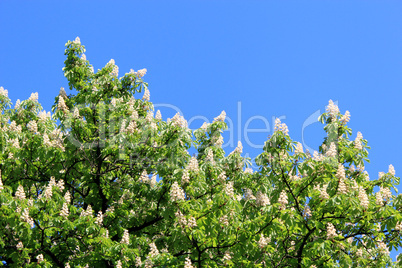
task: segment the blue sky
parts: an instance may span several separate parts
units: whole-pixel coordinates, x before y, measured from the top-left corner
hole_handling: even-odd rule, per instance
[[[172,117],[178,108],[191,123],[190,128],[200,127],[203,117],[212,120],[224,109],[232,122],[230,131],[225,133],[225,148],[229,153],[240,139],[243,143],[245,152],[253,158],[261,152],[259,148],[273,131],[274,117],[280,117],[288,126],[292,138],[316,150],[324,137],[321,123],[314,123],[317,113],[322,113],[329,100],[337,101],[342,113],[349,109],[351,116],[350,126],[353,130],[353,140],[359,130],[372,148],[369,152],[370,163],[365,166],[371,178],[377,178],[379,171],[388,171],[388,164],[393,164],[399,177],[402,171],[400,153],[402,149],[400,115],[401,108],[402,62],[402,1],[259,1],[255,0],[245,1],[113,1],[66,1],[0,1],[0,85],[7,89],[12,101],[29,98],[31,92],[38,92],[43,108],[49,111],[61,86],[68,88],[67,80],[63,77],[64,44],[78,36],[87,49],[86,56],[96,70],[101,68],[113,57],[122,75],[131,69],[148,68],[145,79],[149,84],[151,99],[161,110],[163,118]],[[261,132],[245,134],[244,129],[265,129]]]

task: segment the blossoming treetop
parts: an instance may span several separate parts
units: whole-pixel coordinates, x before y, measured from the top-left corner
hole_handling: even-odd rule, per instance
[[[56,98],[52,114],[43,111],[36,94],[12,107],[6,90],[0,87],[0,150],[0,263],[9,267],[301,267],[382,267],[395,265],[389,257],[389,249],[401,247],[401,195],[394,196],[391,191],[400,182],[392,165],[376,179],[370,179],[364,168],[367,157],[367,142],[359,132],[354,141],[350,140],[353,131],[346,125],[350,118],[349,111],[343,115],[331,100],[326,111],[320,118],[327,135],[318,152],[304,152],[302,145],[289,137],[287,126],[277,119],[274,134],[266,141],[262,153],[255,159],[259,167],[255,172],[247,166],[248,160],[241,156],[243,147],[240,142],[235,150],[227,156],[222,148],[223,140],[221,134],[226,128],[224,111],[212,122],[192,132],[179,114],[164,122],[160,110],[154,115],[147,84],[142,80],[147,70],[131,71],[120,78],[118,68],[113,59],[96,73],[84,55],[85,49],[78,38],[66,44],[64,73],[76,94],[67,95],[63,88]],[[192,158],[187,151],[192,145],[199,151]]]

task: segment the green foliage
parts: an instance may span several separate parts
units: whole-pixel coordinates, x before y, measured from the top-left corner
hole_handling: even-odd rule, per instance
[[[74,94],[67,95],[63,88],[55,99],[52,115],[43,111],[36,94],[12,107],[5,90],[0,89],[0,151],[0,265],[11,267],[291,267],[398,267],[389,257],[389,250],[401,248],[402,196],[390,193],[400,183],[392,166],[377,179],[370,179],[363,166],[368,161],[367,142],[360,134],[351,142],[352,130],[347,126],[348,112],[342,115],[332,101],[320,119],[327,134],[319,151],[312,156],[288,135],[286,126],[277,120],[274,134],[266,141],[263,150],[256,160],[259,169],[253,172],[249,167],[250,161],[242,156],[242,143],[228,156],[222,148],[222,132],[227,128],[224,113],[194,132],[188,129],[186,120],[178,114],[170,120],[162,121],[159,111],[154,115],[147,84],[142,80],[146,70],[132,71],[119,78],[118,69],[113,60],[96,73],[84,55],[85,49],[78,38],[66,44],[64,73]],[[187,152],[194,145],[198,155],[191,157]]]

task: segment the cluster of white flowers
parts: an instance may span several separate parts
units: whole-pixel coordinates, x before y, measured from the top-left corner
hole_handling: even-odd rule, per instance
[[[126,244],[128,245],[130,243],[129,238],[129,234],[128,230],[125,229],[122,237],[121,244]]]
[[[133,69],[130,69],[130,74],[134,74],[139,78],[141,78],[146,75],[147,71],[146,67],[145,69],[144,67],[143,69],[141,69],[135,72]]]
[[[191,217],[187,220],[187,225],[189,228],[193,228],[197,226],[196,220],[193,216],[189,216]]]
[[[278,202],[280,205],[280,209],[282,210],[286,209],[286,205],[288,204],[288,198],[286,193],[283,189],[282,192],[281,192],[279,197]]]
[[[220,216],[219,223],[225,226],[228,226],[229,224],[228,216],[227,215],[223,215],[221,218]]]
[[[193,156],[190,160],[189,164],[186,168],[186,170],[191,171],[198,172],[199,170],[198,162],[196,157]]]
[[[43,195],[41,195],[39,199],[42,197],[45,199],[50,199],[52,196],[53,195],[52,190],[53,185],[49,183],[47,187],[45,189],[43,193]]]
[[[62,208],[60,212],[60,216],[67,218],[69,214],[69,211],[67,203],[63,203],[63,204]]]
[[[302,144],[299,142],[297,142],[296,149],[295,150],[295,154],[304,153]]]
[[[390,188],[384,188],[380,186],[380,191],[382,195],[382,197],[386,199],[388,201],[392,198],[392,194]]]
[[[84,61],[86,61],[86,55],[84,53],[82,54],[80,59]]]
[[[76,106],[73,111],[73,117],[77,119],[80,118],[79,110]]]
[[[86,210],[82,210],[80,214],[80,217],[93,216],[93,211],[91,205],[88,205]]]
[[[241,141],[238,141],[237,147],[228,155],[230,155],[238,153],[241,154],[243,151],[243,147]]]
[[[174,225],[176,226],[178,224],[182,227],[187,226],[187,220],[181,212],[179,209],[176,213],[175,211],[175,216],[177,220]]]
[[[44,261],[44,258],[42,254],[40,254],[35,258],[39,261],[37,262],[40,263]]]
[[[180,188],[177,182],[174,182],[171,188],[170,193],[171,201],[174,202],[180,200],[184,200],[185,196],[185,195],[184,191]]]
[[[159,256],[159,251],[156,246],[154,242],[153,242],[148,246],[150,246],[150,250],[149,255],[151,258],[156,257],[158,254]]]
[[[244,174],[253,174],[253,169],[251,168],[247,168],[244,170]]]
[[[325,153],[327,157],[336,157],[337,155],[337,148],[335,143],[333,141],[330,145],[330,148],[325,152],[327,153]]]
[[[148,174],[146,170],[143,170],[143,171],[140,176],[140,181],[144,183],[147,183],[149,179],[149,178]]]
[[[20,133],[22,130],[22,126],[20,125],[17,126],[17,125],[15,121],[11,121],[10,125],[9,126],[10,131],[14,131],[18,133]]]
[[[383,206],[384,204],[383,196],[382,196],[381,192],[377,192],[375,196],[376,196],[376,204],[380,206]]]
[[[81,44],[80,39],[77,35],[76,39],[71,43],[80,44]]]
[[[313,156],[313,160],[316,161],[323,161],[324,157],[322,154],[316,151],[314,151]]]
[[[360,257],[364,256],[363,255],[363,250],[364,249],[360,248],[356,251],[356,255]]]
[[[268,194],[263,193],[260,191],[258,191],[256,195],[256,205],[259,206],[263,206],[263,207],[271,204],[270,203],[268,196],[266,195]]]
[[[28,100],[36,102],[38,101],[38,94],[36,91],[35,93],[31,93],[31,94]]]
[[[261,248],[263,248],[267,246],[271,241],[270,237],[266,238],[262,233],[258,242],[258,246]]]
[[[184,268],[194,268],[194,266],[193,266],[190,258],[188,257],[186,257],[185,261]]]
[[[327,223],[327,239],[330,239],[336,236],[337,236],[335,227],[334,227],[332,223]]]
[[[367,209],[369,205],[369,201],[366,191],[362,188],[364,187],[360,187],[359,190],[358,198],[359,198],[361,205],[363,208]]]
[[[103,215],[102,211],[99,211],[95,220],[95,224],[100,225],[102,225],[103,219]]]
[[[208,150],[207,157],[206,155],[205,162],[211,162],[213,165],[214,161],[214,157],[213,152],[210,148],[210,150]]]
[[[15,107],[14,107],[17,111],[20,107],[21,102],[20,99],[17,99],[16,104],[15,102]]]
[[[0,90],[0,95],[8,98],[8,90],[4,89],[1,85]]]
[[[184,184],[189,182],[190,180],[190,178],[188,170],[184,170],[182,176],[182,178],[181,183]]]
[[[141,267],[142,265],[141,257],[137,256],[135,260],[135,263],[136,267]]]
[[[218,180],[221,182],[225,182],[227,178],[226,173],[227,172],[223,171],[218,175]]]
[[[234,195],[234,192],[233,183],[234,182],[230,181],[229,182],[225,184],[225,188],[224,190],[225,194],[231,197],[235,196]]]
[[[116,268],[122,268],[122,263],[119,259],[116,264]]]
[[[118,76],[119,69],[117,65],[115,63],[114,59],[111,59],[108,63],[107,65],[112,65],[113,67],[113,69],[111,73],[109,74],[116,77]]]
[[[348,243],[351,244],[353,243],[353,237],[348,237],[347,240]]]
[[[307,205],[306,205],[303,212],[303,216],[307,218],[312,216],[312,213],[310,207]]]
[[[358,131],[356,139],[354,141],[354,147],[360,150],[362,150],[363,146],[362,148],[362,144],[361,140],[363,139],[363,136],[360,131],[359,133]]]
[[[15,194],[15,197],[21,200],[25,199],[26,197],[23,186],[21,185],[19,185]]]
[[[71,202],[71,195],[69,191],[67,191],[64,196],[64,198],[68,204],[69,203]]]
[[[28,122],[27,126],[28,130],[34,133],[37,133],[38,132],[37,123],[36,121],[32,120]]]
[[[214,143],[215,146],[220,147],[222,146],[224,141],[222,136],[220,134],[219,136]]]
[[[343,165],[341,164],[338,165],[338,169],[336,175],[336,176],[339,180],[338,189],[338,193],[343,194],[347,194],[348,192],[347,187],[344,181],[345,180],[346,180],[345,170]]]
[[[209,124],[206,122],[204,122],[200,128],[201,129],[205,132],[206,131]]]
[[[212,122],[217,122],[219,121],[223,122],[225,120],[226,116],[226,112],[224,111],[222,111],[220,115],[218,117],[214,118],[214,121]]]
[[[145,89],[144,94],[142,99],[145,101],[149,101],[150,99],[150,93],[148,89]]]
[[[287,125],[285,123],[281,123],[281,120],[278,118],[276,118],[275,121],[274,131],[277,132],[275,131],[280,131],[285,135],[287,135],[289,131]]]
[[[160,110],[157,110],[155,117],[156,120],[162,120],[162,116]]]
[[[68,109],[68,108],[65,103],[64,98],[61,96],[59,96],[58,100],[58,104],[57,108],[62,111],[67,111]]]
[[[256,198],[253,194],[252,190],[250,189],[245,189],[245,193],[244,194],[245,200],[255,200]]]
[[[397,222],[396,227],[395,225],[395,230],[398,231],[402,231],[402,222]]]
[[[225,262],[231,260],[232,259],[231,254],[229,251],[226,251],[224,255],[222,260]]]
[[[378,247],[379,251],[383,254],[388,255],[390,254],[389,250],[387,246],[383,241],[379,241],[378,243]]]
[[[172,125],[183,128],[187,128],[188,124],[186,120],[185,120],[183,116],[180,115],[180,113],[176,113],[174,117],[172,119],[168,119],[168,122],[172,122]]]
[[[25,222],[29,223],[32,229],[34,227],[34,223],[33,219],[29,216],[29,209],[27,208],[26,207],[23,211],[23,212],[21,216],[21,220],[23,220]]]
[[[45,113],[47,112],[45,111],[40,111],[38,114],[39,120],[42,121],[46,121],[47,119],[51,119],[51,115],[50,112]]]
[[[20,240],[19,242],[16,246],[17,250],[22,250],[23,248],[23,244]]]
[[[389,166],[388,173],[389,173],[394,176],[395,176],[396,173],[393,165],[391,163]]]
[[[326,109],[326,110],[329,114],[332,119],[336,118],[337,114],[338,116],[339,110],[339,109],[337,105],[331,100],[329,100],[329,103]]]
[[[319,191],[320,193],[320,198],[324,199],[328,199],[329,197],[328,193],[327,192],[327,186],[329,185],[325,184],[322,188],[318,185],[314,187],[314,189]]]
[[[350,118],[350,112],[348,111],[347,110],[343,116],[342,116],[340,120],[342,122],[340,123],[347,124],[345,123],[349,122]]]

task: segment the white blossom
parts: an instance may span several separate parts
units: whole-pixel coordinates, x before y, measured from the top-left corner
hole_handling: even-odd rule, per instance
[[[336,157],[337,155],[337,150],[336,146],[334,142],[332,142],[329,149],[326,152],[326,156],[329,157]]]
[[[19,242],[16,246],[17,250],[22,250],[23,248],[23,244],[20,240]]]
[[[58,100],[58,104],[57,108],[62,111],[64,111],[68,110],[68,108],[65,103],[64,98],[61,96],[59,96]]]
[[[245,193],[244,195],[246,200],[255,200],[256,198],[253,194],[252,190],[250,189],[245,189]]]
[[[263,248],[267,246],[270,241],[270,239],[265,237],[264,236],[262,233],[258,242],[258,246],[261,248]]]
[[[183,128],[187,128],[188,126],[188,124],[184,117],[179,114],[181,113],[176,113],[174,117],[171,120],[172,125]]]
[[[67,218],[69,214],[69,211],[67,203],[63,203],[62,210],[60,212],[60,216]]]
[[[185,262],[184,268],[194,268],[194,266],[193,266],[190,258],[188,257],[186,257]]]
[[[212,122],[216,122],[220,121],[222,122],[224,121],[226,116],[226,112],[224,111],[222,111],[220,115],[218,117],[214,118],[214,121]]]
[[[321,188],[319,188],[320,194],[320,198],[324,199],[328,199],[329,197],[329,196],[326,190],[327,190],[327,184],[326,184]]]
[[[1,85],[0,90],[0,95],[8,98],[8,90],[4,89]]]
[[[23,212],[21,216],[21,220],[23,220],[23,221],[28,223],[31,227],[32,228],[34,227],[34,223],[33,219],[29,216],[29,209],[27,208],[26,207],[23,211]]]
[[[332,223],[327,223],[327,239],[330,239],[336,236],[337,236],[335,227],[334,227]]]
[[[381,192],[377,192],[375,196],[376,196],[376,204],[380,206],[383,206],[384,204],[384,202]]]
[[[288,203],[288,198],[286,192],[283,190],[280,194],[278,201],[278,202],[280,205],[280,209],[284,210],[285,208],[286,210],[286,206]]]
[[[304,153],[302,144],[299,142],[297,142],[296,149],[295,150],[295,154]]]
[[[190,180],[189,174],[188,170],[184,170],[183,172],[182,179],[182,184],[188,183]]]
[[[170,195],[172,202],[174,202],[180,200],[184,200],[185,196],[184,192],[179,186],[177,182],[174,182],[172,186],[170,191]]]
[[[40,254],[35,258],[39,261],[37,262],[40,263],[44,261],[44,258],[42,254]]]
[[[270,205],[270,202],[268,197],[267,194],[263,193],[260,191],[258,191],[256,195],[256,205],[261,206],[265,206]]]
[[[126,244],[128,245],[130,243],[129,238],[129,234],[128,230],[124,230],[124,231],[121,242],[122,244]]]
[[[287,125],[285,123],[281,123],[281,120],[278,118],[276,118],[275,121],[275,125],[274,130],[275,132],[279,131],[283,133],[284,135],[288,135],[288,130],[289,132]]]
[[[227,215],[223,215],[219,220],[220,224],[227,226],[229,225],[229,223]]]
[[[329,103],[326,109],[327,112],[329,113],[330,117],[334,119],[338,115],[339,111],[339,109],[337,105],[332,102],[334,101],[330,100],[329,99]]]
[[[349,122],[350,118],[350,112],[348,111],[346,111],[344,115],[343,115],[340,120],[343,124],[347,124],[345,123]]]
[[[135,260],[135,264],[137,267],[141,267],[142,266],[142,262],[140,257],[138,255]]]
[[[36,91],[35,93],[31,93],[31,94],[28,100],[36,102],[38,101],[38,94]]]
[[[225,194],[231,197],[235,196],[234,195],[233,182],[229,181],[231,182],[226,183],[224,193],[225,191]]]
[[[369,205],[369,201],[366,191],[361,187],[360,186],[359,193],[358,197],[363,208],[367,209]]]
[[[215,144],[214,142],[215,146],[220,147],[222,146],[224,141],[222,136],[220,134],[217,140],[216,138]]]
[[[73,43],[77,44],[81,44],[80,40],[81,39],[77,36],[73,42]]]
[[[148,89],[145,89],[144,94],[142,99],[145,101],[149,101],[150,99],[150,93]]]
[[[197,158],[193,156],[190,160],[189,164],[186,169],[189,171],[191,171],[198,172],[199,170]]]
[[[99,211],[95,220],[95,224],[100,225],[102,225],[103,219],[103,215],[102,211]]]
[[[389,165],[389,168],[388,173],[389,173],[394,176],[395,176],[396,173],[395,172],[394,166],[392,165],[393,164]]]
[[[27,126],[28,130],[29,130],[34,133],[37,133],[38,131],[37,125],[36,121],[32,120],[28,122]]]
[[[210,148],[210,150],[208,150],[207,157],[206,155],[205,162],[209,162],[214,163],[214,157],[213,152]]]
[[[162,116],[160,110],[159,110],[156,112],[155,119],[160,120],[162,120]]]
[[[143,171],[140,177],[140,181],[144,183],[147,183],[149,179],[149,177],[146,171],[147,170],[143,170]]]
[[[149,255],[151,258],[156,257],[158,254],[159,256],[159,251],[156,246],[154,242],[153,242],[148,246],[150,246],[150,250]]]
[[[237,153],[241,154],[243,151],[243,147],[241,141],[238,141],[237,147],[234,149],[235,150],[231,152],[230,155],[233,154]]]
[[[357,136],[354,142],[354,147],[360,150],[362,150],[363,146],[362,148],[362,144],[361,139],[362,141],[363,137],[362,135],[360,131],[359,133],[358,131]]]
[[[392,198],[392,194],[390,188],[386,188],[380,187],[380,191],[383,197],[384,198],[388,201]]]
[[[69,203],[71,202],[71,195],[69,191],[67,191],[64,196],[64,198],[68,204]]]
[[[15,198],[16,197],[21,200],[25,199],[26,197],[23,186],[21,185],[19,185],[15,194]]]

